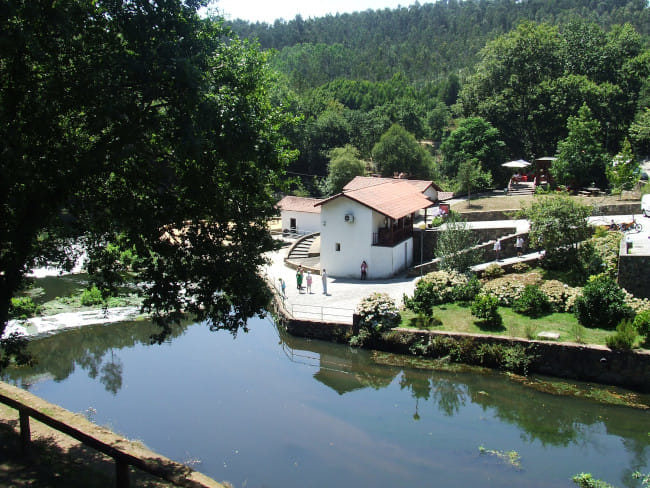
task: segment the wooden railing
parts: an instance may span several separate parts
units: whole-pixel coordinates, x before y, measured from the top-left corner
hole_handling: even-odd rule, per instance
[[[129,488],[129,467],[131,466],[178,486],[197,488],[224,488],[222,485],[180,463],[175,462],[145,449],[138,448],[138,455],[130,452],[128,443],[124,439],[109,431],[91,434],[78,426],[73,426],[69,421],[72,414],[62,408],[41,399],[28,392],[4,383],[0,382],[0,402],[17,410],[19,414],[20,436],[23,452],[27,453],[30,449],[31,439],[30,417],[81,442],[86,445],[110,457],[115,461],[116,471],[116,488]],[[75,422],[76,425],[84,422]]]

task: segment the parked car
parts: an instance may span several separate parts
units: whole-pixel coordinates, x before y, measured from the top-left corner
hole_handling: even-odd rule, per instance
[[[641,210],[643,214],[646,218],[650,216],[650,194],[646,194],[642,196],[641,205]]]

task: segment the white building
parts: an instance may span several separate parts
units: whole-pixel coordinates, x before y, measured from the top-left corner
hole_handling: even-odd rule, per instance
[[[438,189],[433,183],[414,180],[364,177],[357,177],[344,188],[343,192],[316,204],[321,209],[320,218],[321,245],[320,254],[320,269],[326,269],[330,276],[360,278],[360,264],[365,260],[368,265],[368,279],[390,278],[413,264],[413,224],[416,212],[431,206],[436,198]]]
[[[321,207],[315,205],[323,200],[317,199],[292,196],[286,196],[278,202],[277,206],[281,211],[282,229],[295,233],[302,234],[307,234],[320,231],[320,217]]]

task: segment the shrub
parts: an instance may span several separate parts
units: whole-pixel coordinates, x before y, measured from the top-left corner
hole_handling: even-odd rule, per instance
[[[517,262],[512,265],[512,271],[516,273],[524,273],[529,271],[530,270],[530,266],[526,263],[522,262]]]
[[[9,309],[9,317],[14,319],[25,320],[35,315],[40,312],[40,307],[34,303],[30,297],[21,297],[19,298],[12,298]]]
[[[94,285],[92,287],[83,291],[81,297],[80,301],[83,306],[90,306],[97,305],[103,303],[103,299],[101,291]]]
[[[483,291],[488,294],[491,294],[497,297],[501,306],[511,306],[514,300],[520,296],[526,285],[532,284],[539,285],[542,281],[541,276],[537,271],[524,274],[510,274],[490,281],[483,286]]]
[[[483,273],[483,277],[487,279],[492,279],[500,277],[505,274],[504,270],[496,263],[490,263],[485,269]]]
[[[401,317],[398,309],[393,299],[384,293],[374,293],[362,299],[357,308],[356,312],[360,317],[360,328],[368,330],[373,333],[380,333],[396,327],[401,322]]]
[[[575,304],[575,313],[579,322],[586,327],[593,327],[611,329],[624,319],[628,319],[633,317],[634,312],[627,304],[625,300],[625,294],[615,281],[607,276],[601,275],[589,280],[583,289],[581,295],[577,297]]]
[[[550,313],[551,309],[551,305],[547,296],[537,285],[526,285],[523,291],[519,297],[513,301],[513,310],[518,313],[532,317],[538,317]]]
[[[632,348],[637,335],[636,330],[631,320],[625,319],[619,323],[614,334],[607,337],[606,342],[607,346],[611,349],[624,350],[628,350]]]
[[[650,339],[650,310],[646,310],[637,314],[634,319],[633,324],[638,334],[645,337],[646,339]]]
[[[498,311],[498,305],[499,303],[497,297],[487,294],[480,294],[475,299],[471,307],[471,313],[482,321],[485,325],[494,327],[502,325],[502,318]]]
[[[541,291],[546,295],[553,311],[560,312],[572,312],[574,307],[575,301],[577,297],[580,293],[580,289],[575,287],[571,287],[557,280],[548,280],[543,282],[540,286]]]
[[[460,283],[453,287],[452,292],[452,296],[455,301],[466,302],[472,301],[480,292],[482,287],[482,283],[474,275],[464,283]]]
[[[405,295],[403,300],[406,308],[415,312],[430,315],[434,306],[439,304],[450,303],[457,299],[455,290],[460,287],[467,285],[470,280],[467,276],[456,271],[436,271],[427,274],[417,282],[412,299]]]

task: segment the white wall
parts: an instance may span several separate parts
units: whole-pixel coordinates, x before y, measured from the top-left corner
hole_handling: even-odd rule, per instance
[[[372,271],[371,256],[373,225],[372,210],[346,197],[342,196],[321,206],[321,256],[321,269],[326,269],[329,276],[359,278],[361,261],[366,260],[369,266],[368,279],[373,277]],[[345,214],[354,215],[354,222],[345,222]],[[340,251],[336,250],[336,243],[340,244]]]
[[[320,230],[321,221],[319,213],[291,211],[285,210],[281,211],[282,229],[291,229],[290,222],[291,217],[296,219],[296,228],[298,233],[304,234],[316,232]]]
[[[340,197],[321,206],[321,246],[320,253],[321,269],[326,269],[329,276],[360,279],[360,265],[364,259],[368,265],[367,279],[379,279],[391,277],[413,264],[413,239],[411,238],[399,244],[395,247],[372,246],[372,236],[379,228],[384,226],[384,216],[345,197]],[[345,222],[345,214],[354,215],[354,223]],[[340,244],[340,250],[336,251],[336,243]]]

